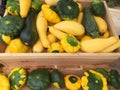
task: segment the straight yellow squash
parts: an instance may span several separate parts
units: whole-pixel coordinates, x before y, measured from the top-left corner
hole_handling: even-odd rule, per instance
[[[49,27],[49,32],[53,34],[54,36],[60,40],[65,36],[67,36],[67,34],[63,32],[58,29],[54,28],[56,27],[50,26]]]
[[[32,0],[19,0],[20,6],[20,16],[23,18],[27,17],[29,10],[31,6]]]
[[[70,20],[68,21],[62,21],[54,25],[54,27],[68,34],[74,35],[77,36],[82,36],[85,32],[83,25],[77,22]]]
[[[99,32],[101,33],[105,33],[106,32],[108,28],[107,23],[103,18],[98,16],[94,16],[96,22],[98,26]]]
[[[82,51],[90,53],[99,52],[102,50],[103,50],[108,47],[114,44],[118,41],[118,38],[114,36],[112,36],[108,38],[97,38],[83,41],[81,41],[81,49]]]
[[[101,51],[102,52],[107,53],[112,52],[118,48],[120,47],[120,40],[119,40],[114,44]]]

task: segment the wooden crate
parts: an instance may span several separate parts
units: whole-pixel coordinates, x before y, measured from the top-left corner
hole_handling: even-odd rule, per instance
[[[5,46],[1,43],[0,44],[0,63],[1,63],[5,65],[4,70],[3,70],[6,75],[10,72],[11,69],[17,66],[20,66],[25,68],[28,72],[34,69],[39,68],[45,68],[50,69],[57,68],[62,72],[66,74],[74,73],[75,74],[79,74],[77,75],[83,74],[84,71],[88,69],[93,69],[98,67],[102,67],[108,69],[109,67],[108,65],[120,59],[120,49],[118,49],[114,52],[110,53],[85,53],[81,52],[75,53],[14,53],[16,54],[8,53],[4,53]],[[106,13],[104,17],[108,24],[109,29],[111,36],[118,36],[115,29],[110,13],[106,4],[104,0],[105,7],[106,9]],[[90,4],[91,0],[77,0],[83,4],[83,6],[86,6]],[[21,89],[22,90],[29,90],[26,86]],[[51,90],[56,90],[56,89],[52,87],[48,89]],[[60,89],[63,90],[67,90],[65,89]]]
[[[71,65],[87,64],[109,64],[113,62],[114,62],[120,58],[120,49],[118,49],[114,52],[110,53],[85,53],[81,52],[75,53],[18,53],[14,54],[10,53],[3,53],[4,51],[5,46],[2,44],[0,44],[0,62],[7,63],[11,64],[20,65],[23,63],[27,63],[25,64],[30,65],[33,63],[35,64],[33,65],[51,65],[51,64],[58,65],[62,65],[62,64],[66,65],[73,64]],[[108,8],[104,0],[105,7],[106,9],[106,13],[104,17],[108,24],[109,29],[111,36],[118,36],[115,29],[113,21],[112,21],[110,13]],[[83,6],[87,6],[89,5],[91,1],[89,0],[77,0],[83,4]]]

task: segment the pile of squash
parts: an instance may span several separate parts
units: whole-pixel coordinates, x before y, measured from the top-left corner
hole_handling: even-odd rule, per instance
[[[3,17],[0,21],[0,40],[6,44],[5,54],[6,53],[24,53],[30,51],[30,52],[39,53],[43,52],[56,53],[61,53],[65,52],[70,53],[80,52],[95,53],[95,52],[106,53],[112,52],[119,48],[120,46],[120,41],[117,37],[110,34],[110,29],[108,26],[108,22],[104,18],[104,17],[106,13],[106,9],[103,2],[100,0],[94,0],[90,2],[89,6],[83,6],[82,3],[81,3],[76,0],[46,0],[43,2],[39,0],[7,0],[6,9],[8,13],[8,14]]]
[[[21,67],[16,67],[12,69],[8,75],[4,75],[4,74],[0,72],[0,82],[1,80],[0,86],[0,90],[19,90],[26,86],[31,90],[46,90],[52,86],[53,86],[57,89],[61,89],[76,90],[108,90],[108,85],[109,85],[116,89],[120,89],[120,75],[118,71],[114,69],[108,70],[107,70],[103,68],[99,68],[86,70],[83,74],[84,75],[79,75],[79,71],[78,74],[78,75],[70,73],[71,74],[63,74],[60,70],[56,69],[49,70],[44,68],[38,68],[33,70],[29,72],[27,72],[27,70]]]

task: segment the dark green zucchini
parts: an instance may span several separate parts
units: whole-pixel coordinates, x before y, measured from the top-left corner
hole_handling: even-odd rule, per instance
[[[85,7],[83,11],[84,13],[83,19],[82,23],[85,29],[86,33],[87,34],[93,37],[93,38],[97,38],[99,36],[98,27],[93,15],[91,10],[90,7]]]
[[[20,35],[20,38],[21,40],[25,45],[32,46],[35,44],[38,39],[38,35],[36,27],[36,14],[34,10],[33,9],[31,10],[30,11],[26,19],[25,26],[25,27],[22,31]]]

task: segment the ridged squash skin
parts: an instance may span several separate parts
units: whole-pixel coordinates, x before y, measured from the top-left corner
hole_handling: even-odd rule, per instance
[[[94,16],[96,23],[97,23],[99,32],[102,33],[106,32],[108,28],[107,25],[107,23],[102,17]]]
[[[27,81],[27,85],[30,90],[47,90],[47,89],[50,85],[51,84],[50,79],[50,74],[48,70],[44,68],[40,68],[33,70],[29,73]]]
[[[54,25],[54,27],[66,33],[77,36],[82,36],[85,32],[83,25],[77,22],[71,20],[69,21],[62,21]]]
[[[103,50],[108,47],[114,44],[118,41],[118,38],[114,36],[112,36],[108,38],[97,38],[83,41],[81,41],[81,49],[82,51],[90,53],[99,52],[102,50]]]
[[[8,76],[10,83],[11,90],[19,90],[25,85],[27,78],[27,73],[25,69],[21,67],[16,67],[12,69]]]

